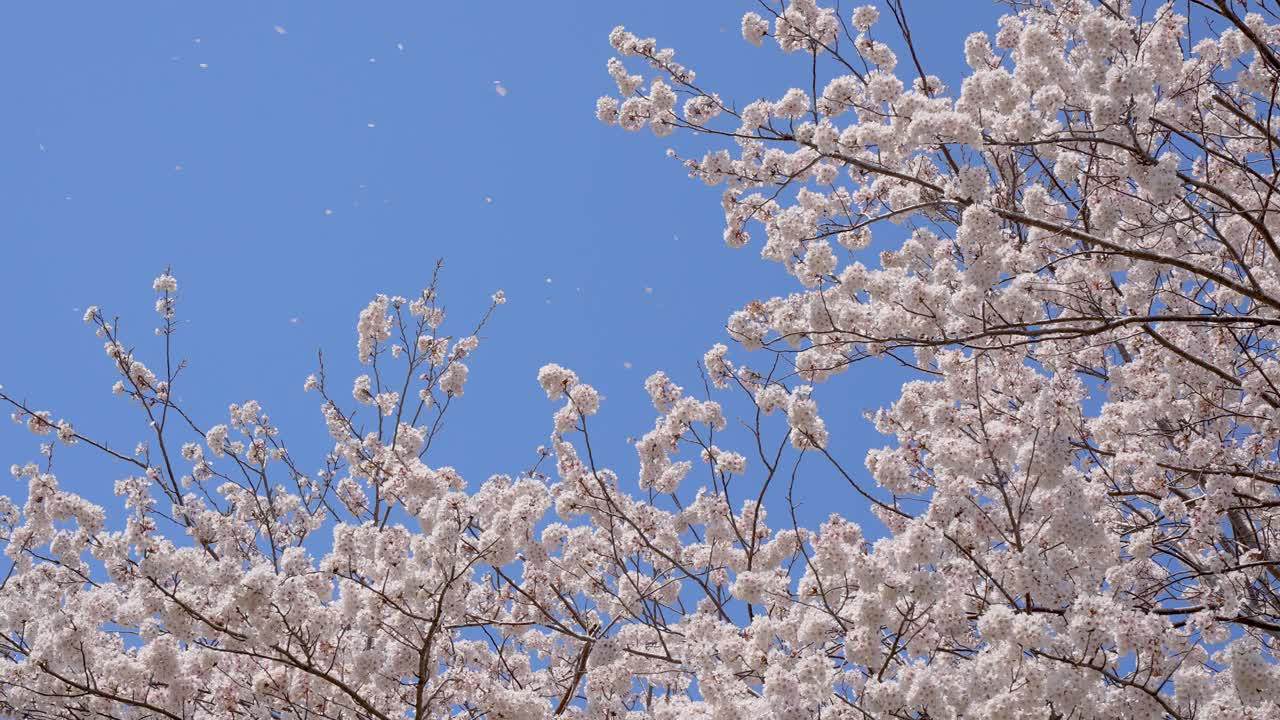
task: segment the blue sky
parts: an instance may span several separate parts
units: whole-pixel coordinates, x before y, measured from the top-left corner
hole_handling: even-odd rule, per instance
[[[739,39],[738,20],[752,2],[605,1],[588,3],[256,2],[8,3],[0,23],[0,61],[7,69],[0,126],[0,297],[6,345],[0,356],[0,385],[92,434],[130,447],[146,432],[137,410],[110,394],[113,372],[80,314],[90,303],[122,316],[124,333],[146,358],[158,359],[150,279],[171,264],[180,284],[178,353],[192,362],[177,394],[205,426],[224,421],[227,403],[259,399],[304,467],[317,468],[327,443],[315,396],[301,391],[321,347],[340,386],[355,372],[354,318],[376,292],[411,296],[426,283],[436,257],[446,259],[442,294],[459,331],[482,311],[491,292],[502,287],[510,299],[493,320],[472,366],[471,379],[430,464],[457,466],[474,486],[492,473],[526,468],[550,432],[552,410],[533,378],[546,361],[570,366],[607,396],[596,430],[607,463],[625,472],[636,464],[625,437],[641,435],[653,422],[641,381],[658,367],[686,386],[697,383],[696,361],[711,343],[724,340],[723,320],[748,300],[792,291],[794,281],[758,258],[758,245],[735,251],[722,244],[719,190],[691,181],[662,151],[669,145],[694,151],[697,140],[625,133],[594,121],[594,99],[615,89],[604,70],[608,30],[618,23],[674,48],[705,84],[744,104],[762,94],[776,96],[807,76],[807,64]],[[955,84],[966,33],[994,28],[1000,9],[988,0],[917,0],[907,5],[925,65]],[[860,415],[893,399],[901,374],[869,365],[839,379],[840,403],[823,405],[828,423],[842,432],[843,458],[859,472],[864,448],[886,444]],[[115,507],[110,486],[127,468],[94,461],[80,448],[56,461],[62,484]],[[806,493],[813,508],[860,514],[853,493],[826,480]],[[15,426],[0,430],[0,457],[7,463],[37,459],[35,439]]]

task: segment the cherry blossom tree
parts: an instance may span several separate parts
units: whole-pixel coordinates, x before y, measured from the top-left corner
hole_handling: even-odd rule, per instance
[[[570,369],[547,364],[536,379],[558,407],[542,462],[523,474],[472,483],[430,461],[441,418],[462,392],[483,319],[459,341],[445,335],[434,282],[415,299],[379,296],[359,315],[358,358],[369,367],[346,397],[321,370],[310,378],[334,446],[317,473],[294,456],[257,402],[232,404],[226,424],[202,425],[171,394],[183,365],[171,354],[177,282],[168,272],[156,279],[163,371],[143,364],[102,310],[87,312],[121,378],[115,387],[147,418],[151,434],[132,452],[110,447],[6,393],[16,420],[55,444],[87,445],[113,461],[126,513],[118,518],[59,486],[48,461],[13,468],[28,485],[25,503],[0,506],[9,570],[0,591],[0,702],[13,717],[598,718],[1275,718],[1280,717],[1280,387],[1280,226],[1277,190],[1280,23],[1266,2],[1198,0],[1149,8],[1122,0],[1014,1],[994,36],[974,32],[962,45],[969,69],[957,92],[920,65],[903,1],[843,11],[799,0],[760,4],[741,19],[744,40],[807,58],[807,70],[782,97],[737,103],[714,92],[656,41],[615,28],[609,70],[619,92],[596,103],[601,121],[683,138],[693,154],[671,151],[693,177],[723,187],[724,241],[737,248],[753,242],[800,283],[793,294],[750,303],[727,319],[728,339],[702,356],[705,391],[690,394],[661,372],[645,381],[657,418],[636,442],[638,477],[610,471],[590,429],[602,398]],[[822,419],[823,391],[865,362],[898,363],[917,376],[872,420],[889,444],[860,458]],[[839,509],[816,528],[796,520],[804,474],[839,476],[882,526],[861,528]]]

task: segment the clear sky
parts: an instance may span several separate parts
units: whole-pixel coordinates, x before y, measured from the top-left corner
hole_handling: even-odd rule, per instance
[[[624,472],[635,467],[635,453],[623,440],[644,433],[653,421],[641,381],[659,367],[683,385],[697,384],[696,362],[711,344],[725,339],[724,318],[747,301],[794,290],[793,280],[758,258],[758,244],[734,251],[722,244],[719,190],[693,182],[662,151],[670,145],[694,150],[689,139],[625,133],[593,119],[594,100],[615,89],[605,70],[608,30],[618,23],[676,49],[701,82],[742,103],[807,80],[807,67],[771,48],[752,48],[738,36],[739,17],[754,3],[717,0],[560,2],[205,2],[54,3],[8,2],[0,13],[0,62],[5,69],[0,130],[1,385],[90,434],[130,446],[146,434],[137,409],[109,392],[114,373],[80,314],[91,303],[122,316],[124,333],[145,358],[158,359],[150,280],[169,264],[180,284],[178,352],[192,362],[176,392],[206,426],[225,421],[227,403],[255,398],[271,413],[304,468],[317,468],[327,444],[316,396],[301,391],[321,347],[342,388],[356,371],[354,323],[359,310],[378,292],[411,296],[426,283],[436,257],[445,258],[444,297],[452,317],[469,325],[499,287],[508,294],[471,366],[471,378],[430,465],[455,465],[474,486],[490,474],[526,469],[549,434],[553,409],[533,379],[546,361],[570,366],[607,396],[596,429],[607,463]],[[1000,9],[988,0],[908,0],[908,12],[927,68],[954,84],[963,65],[962,41],[970,31],[994,29]],[[869,365],[842,379],[841,402],[822,406],[828,424],[844,433],[842,453],[860,472],[863,449],[886,444],[860,415],[893,399],[900,374]],[[62,451],[55,466],[64,485],[105,503],[125,467],[85,462],[89,450]],[[37,459],[35,438],[17,427],[0,428],[0,457],[6,464]],[[820,517],[837,505],[854,516],[855,495],[837,484],[821,484],[806,495]]]

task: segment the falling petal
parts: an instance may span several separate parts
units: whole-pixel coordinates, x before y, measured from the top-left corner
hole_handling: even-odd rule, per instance
[[[495,90],[499,96],[505,97],[508,91],[506,87],[505,87],[500,80],[494,80]]]
[[[287,30],[284,26],[280,25],[275,25],[273,29],[279,35],[287,35]]]

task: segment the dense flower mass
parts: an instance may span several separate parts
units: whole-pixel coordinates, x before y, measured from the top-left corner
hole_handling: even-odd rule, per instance
[[[692,177],[723,188],[724,240],[781,265],[797,280],[792,294],[750,301],[726,321],[735,349],[717,342],[704,354],[698,394],[661,371],[644,382],[657,418],[633,444],[640,464],[636,478],[608,469],[590,430],[603,398],[570,369],[548,363],[536,380],[556,409],[535,469],[474,484],[430,460],[441,416],[463,391],[483,320],[466,335],[447,335],[434,284],[414,299],[378,295],[357,319],[358,378],[334,387],[321,369],[304,382],[318,396],[333,449],[309,472],[257,401],[231,404],[226,421],[203,426],[174,400],[171,358],[148,367],[96,306],[85,314],[151,434],[130,454],[80,434],[75,425],[0,391],[14,417],[47,444],[75,444],[115,462],[121,521],[61,486],[47,463],[12,466],[27,499],[0,499],[0,534],[11,566],[0,589],[0,712],[19,717],[597,718],[1099,719],[1254,720],[1280,717],[1280,359],[1280,225],[1276,183],[1280,27],[1261,4],[1230,0],[1148,7],[1123,0],[1014,3],[994,34],[974,33],[954,49],[970,69],[954,92],[917,63],[903,1],[843,10],[798,0],[755,6],[740,21],[743,39],[805,57],[795,89],[742,103],[724,99],[654,40],[615,28],[608,71],[618,92],[597,101],[596,117],[626,129],[687,137],[678,156]],[[822,416],[839,403],[821,393],[861,362],[893,362],[917,373],[872,420],[889,444],[858,458]],[[795,522],[805,473],[844,481],[881,527],[862,529],[839,507],[815,528]],[[177,282],[168,271],[155,280],[163,336],[174,332]]]

